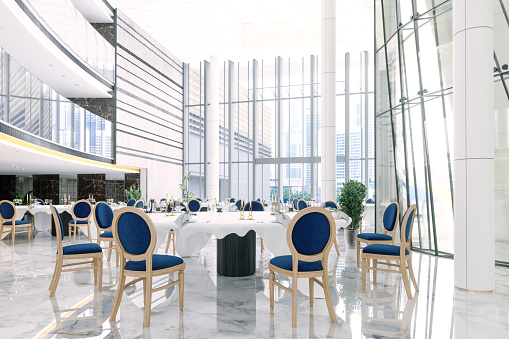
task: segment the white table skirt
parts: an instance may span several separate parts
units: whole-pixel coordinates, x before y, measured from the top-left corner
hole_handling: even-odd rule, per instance
[[[51,210],[49,205],[37,205],[35,206],[16,206],[17,213],[16,216],[16,220],[21,220],[28,210],[34,217],[34,227],[39,231],[47,231],[51,229],[52,215]],[[71,213],[71,205],[55,205],[55,207],[59,213],[65,212]]]

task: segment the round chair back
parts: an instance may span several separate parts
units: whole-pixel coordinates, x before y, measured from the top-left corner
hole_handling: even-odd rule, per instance
[[[306,201],[302,199],[300,199],[297,204],[297,208],[299,211],[304,209],[308,207],[308,205]]]
[[[136,204],[135,202],[134,207],[139,208],[143,208],[144,206],[144,201],[140,199],[141,200],[136,201]]]
[[[240,211],[242,209],[242,205],[245,205],[244,201],[241,199],[240,199],[235,202],[235,206],[237,206],[237,209]]]
[[[103,229],[107,229],[111,227],[113,219],[113,213],[111,208],[107,203],[103,202],[98,202],[95,207],[94,212],[94,216],[96,225],[100,228]]]
[[[157,235],[150,219],[145,215],[144,211],[134,207],[126,207],[120,209],[114,217],[113,222],[113,234],[116,242],[124,254],[128,254],[129,257],[143,255],[147,253],[153,253]]]
[[[136,202],[136,201],[135,199],[131,199],[127,202],[127,206],[134,206]]]
[[[251,211],[264,211],[264,207],[263,206],[260,202],[256,201],[252,201],[245,204],[244,211],[249,211],[251,205]]]
[[[388,206],[384,212],[383,219],[383,225],[385,229],[389,232],[393,231],[397,223],[398,215],[398,209],[399,211],[398,205],[395,201]]]
[[[72,213],[76,218],[81,219],[85,219],[89,218],[92,212],[92,207],[90,203],[88,201],[84,200],[78,200],[72,207]]]
[[[324,205],[325,208],[329,208],[338,209],[338,208],[337,204],[333,201],[326,201]]]
[[[16,213],[15,207],[13,203],[7,200],[4,200],[0,202],[0,214],[1,218],[5,220],[9,220],[14,218]]]
[[[201,204],[199,200],[195,199],[191,199],[187,204],[187,210],[188,208],[190,212],[196,212],[200,211],[201,207]]]

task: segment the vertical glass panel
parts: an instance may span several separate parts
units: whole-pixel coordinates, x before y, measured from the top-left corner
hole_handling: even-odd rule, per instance
[[[416,6],[416,11],[421,14],[423,14],[433,8],[449,0],[415,0]]]
[[[387,44],[387,60],[389,77],[390,95],[392,106],[399,104],[401,97],[401,83],[400,74],[401,76],[399,59],[398,40],[396,35]]]
[[[392,35],[396,32],[398,25],[398,20],[396,14],[396,0],[383,0],[383,13],[385,33],[386,40],[389,40]]]
[[[378,50],[385,42],[384,38],[383,25],[382,7],[381,0],[375,0],[374,4],[375,12],[375,41],[376,49]]]
[[[390,108],[389,97],[388,72],[386,61],[385,53],[385,49],[381,49],[375,56],[375,69],[376,75],[375,79],[376,83],[375,90],[376,88],[376,110],[375,114],[377,115],[386,111]]]
[[[412,1],[406,0],[398,0],[399,20],[403,25],[409,22],[410,21],[413,14]]]
[[[402,71],[403,72],[402,76],[405,80],[403,94],[409,101],[417,97],[420,90],[420,81],[417,52],[413,25],[410,25],[401,30],[401,38],[402,44],[401,49]]]

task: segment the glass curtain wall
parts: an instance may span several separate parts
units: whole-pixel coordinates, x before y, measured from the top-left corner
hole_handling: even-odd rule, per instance
[[[417,204],[417,216],[412,238],[414,248],[437,255],[453,255],[453,187],[450,154],[452,147],[452,1],[394,0],[375,0],[376,49],[375,54],[375,105],[376,145],[377,227],[381,226],[380,218],[386,205],[391,201],[399,201],[402,213],[411,204]],[[498,263],[509,263],[509,120],[507,116],[509,109],[509,92],[506,82],[508,76],[509,50],[506,40],[509,33],[508,0],[494,0],[494,47],[495,119],[495,203],[496,259]]]
[[[229,61],[220,66],[219,102],[220,146],[220,199],[253,197],[268,200],[275,194],[283,201],[298,198],[320,201],[320,97],[321,89],[318,56],[297,58],[284,58],[278,57],[273,60],[252,60],[243,63]],[[368,52],[362,52],[338,61],[337,104],[337,186],[339,191],[345,181],[351,178],[367,183],[370,188],[370,195],[374,194],[374,143],[373,92],[369,86],[373,86],[370,76]],[[184,147],[185,159],[185,173],[191,172],[191,190],[196,196],[205,198],[205,159],[206,147],[204,143],[206,130],[204,104],[206,96],[207,61],[197,65],[188,65],[188,103],[185,103],[186,143]]]
[[[32,75],[4,51],[0,49],[0,121],[42,138],[73,149],[107,158],[112,158],[112,123],[78,106],[57,93]]]

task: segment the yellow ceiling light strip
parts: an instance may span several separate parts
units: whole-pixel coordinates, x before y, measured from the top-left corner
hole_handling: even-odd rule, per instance
[[[48,325],[32,339],[38,339],[42,338],[52,330],[54,329],[56,325],[56,321],[53,321]],[[73,309],[77,309],[82,307],[92,300],[93,300],[94,296],[94,294],[92,294],[72,307]],[[71,310],[73,311],[69,311],[62,315],[62,318],[67,318],[77,310]]]
[[[61,158],[79,162],[81,163],[98,166],[111,168],[112,169],[123,171],[139,172],[140,170],[136,168],[129,167],[110,164],[105,163],[97,161],[66,154],[39,146],[30,143],[16,138],[0,132],[0,140],[3,140],[13,144],[49,155],[55,156]]]

